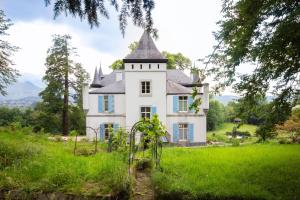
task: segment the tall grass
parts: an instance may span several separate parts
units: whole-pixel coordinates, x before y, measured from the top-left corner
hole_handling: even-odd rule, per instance
[[[152,178],[160,199],[282,199],[293,200],[300,199],[300,145],[292,145],[259,144],[255,145],[238,147],[217,147],[192,149],[184,148],[168,148],[164,149],[163,155],[161,163],[163,171],[154,171]]]
[[[2,130],[0,134],[0,189],[21,189],[27,191],[42,191],[47,192],[58,191],[76,194],[98,195],[109,194],[113,194],[128,191],[129,183],[129,179],[127,175],[127,165],[124,158],[121,154],[101,152],[95,155],[87,157],[83,156],[73,156],[73,142],[52,142],[47,139],[47,135],[24,134],[20,131],[6,132]],[[93,144],[87,143],[82,145],[86,147],[94,148]],[[5,163],[1,161],[9,156],[9,162]]]

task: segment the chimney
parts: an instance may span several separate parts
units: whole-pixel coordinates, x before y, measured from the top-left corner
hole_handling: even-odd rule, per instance
[[[83,97],[83,109],[85,113],[86,115],[89,110],[89,88],[88,84],[84,84],[83,87],[82,93]]]
[[[204,83],[203,86],[203,109],[205,113],[206,114],[207,114],[209,107],[209,85],[208,83]]]
[[[121,81],[123,79],[123,75],[122,71],[117,71],[115,72],[116,76],[116,81]]]

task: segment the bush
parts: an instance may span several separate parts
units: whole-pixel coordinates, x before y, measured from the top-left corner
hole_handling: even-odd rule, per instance
[[[240,142],[239,139],[233,138],[231,140],[232,146],[240,146]]]
[[[141,170],[151,169],[152,167],[152,160],[148,158],[140,158],[142,159],[138,159],[136,162],[135,168],[138,170],[143,171]]]
[[[19,164],[23,159],[31,158],[41,152],[41,149],[29,143],[27,143],[24,145],[22,145],[22,146],[11,143],[7,143],[0,141],[0,169],[3,169],[7,167],[15,164]]]

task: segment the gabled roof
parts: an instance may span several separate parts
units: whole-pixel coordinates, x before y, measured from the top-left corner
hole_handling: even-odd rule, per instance
[[[144,31],[144,32],[138,44],[138,47],[131,53],[124,58],[126,59],[123,59],[124,63],[141,63],[139,62],[166,63],[167,61],[167,59],[160,53],[155,45],[153,40],[150,35],[147,31]]]

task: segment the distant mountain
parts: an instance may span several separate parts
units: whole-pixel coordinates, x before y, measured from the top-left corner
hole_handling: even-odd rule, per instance
[[[240,97],[232,95],[223,95],[221,96],[214,96],[214,100],[215,99],[221,102],[222,104],[227,105],[229,102],[239,99]]]
[[[221,102],[222,104],[226,105],[230,102],[233,101],[238,100],[240,97],[232,95],[223,95],[221,96],[214,96],[213,98]],[[272,96],[267,96],[267,100],[268,102],[272,101],[274,97]]]
[[[17,82],[9,86],[6,90],[7,91],[7,95],[5,96],[1,96],[0,94],[0,100],[13,100],[22,99],[28,97],[38,97],[39,93],[43,90],[41,88],[28,81],[24,82]]]
[[[42,98],[38,97],[34,96],[36,97],[27,97],[19,99],[4,100],[0,100],[0,106],[11,107],[33,107],[37,104],[36,103],[40,101],[41,99]]]

